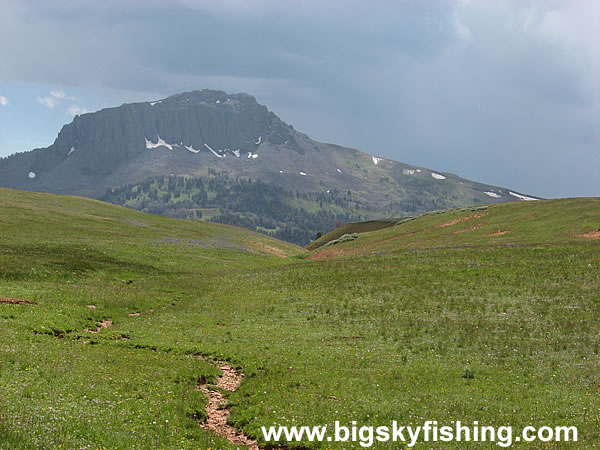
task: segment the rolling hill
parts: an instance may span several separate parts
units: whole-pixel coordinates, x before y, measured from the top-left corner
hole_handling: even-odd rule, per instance
[[[346,425],[388,426],[392,423],[419,425],[432,418],[442,425],[456,422],[514,427],[516,433],[525,426],[577,426],[579,447],[592,448],[598,445],[600,337],[599,204],[599,199],[574,199],[492,205],[427,215],[369,233],[356,227],[358,238],[310,251],[231,226],[159,217],[87,199],[0,189],[0,448],[97,447],[238,448],[235,444],[207,429],[207,392],[221,392],[229,403],[229,423],[265,447],[261,425],[330,425],[337,420]],[[214,386],[224,364],[246,376],[235,392]],[[348,448],[348,442],[304,442],[280,442],[290,446]],[[445,442],[443,448],[464,448],[464,442]]]

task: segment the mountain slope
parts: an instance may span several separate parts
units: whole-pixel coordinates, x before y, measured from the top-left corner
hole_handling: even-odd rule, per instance
[[[273,184],[293,192],[328,193],[333,190],[351,192],[356,210],[369,211],[363,218],[422,213],[427,211],[479,204],[531,199],[527,196],[507,189],[466,180],[455,175],[412,166],[336,145],[317,142],[297,131],[247,94],[228,94],[221,91],[203,90],[174,95],[159,101],[128,104],[78,116],[69,124],[65,125],[51,146],[0,159],[0,186],[27,190],[81,195],[99,199],[109,189],[142,183],[150,177],[163,176],[206,177],[210,171],[227,172],[231,178],[251,179]]]

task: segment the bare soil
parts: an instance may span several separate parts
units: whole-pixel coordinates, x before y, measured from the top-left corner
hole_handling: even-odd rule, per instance
[[[12,304],[19,305],[36,305],[39,303],[32,301],[23,299],[9,298],[4,298],[0,297],[0,303]]]
[[[494,233],[488,234],[488,236],[501,236],[507,234],[511,232],[510,230],[505,230],[503,231],[498,231]]]
[[[265,244],[261,245],[260,244],[260,249],[270,254],[284,258],[287,257],[286,253],[283,251],[272,246]]]
[[[102,329],[111,327],[113,324],[114,323],[110,320],[104,320],[98,324],[98,328],[95,330],[91,330],[87,328],[83,330],[86,332],[95,334],[101,331]]]
[[[591,231],[589,232],[581,235],[578,237],[581,237],[589,239],[600,239],[600,231]]]
[[[149,309],[142,311],[138,311],[130,313],[128,313],[128,316],[131,317],[137,317],[141,315],[141,314],[150,313],[151,313],[155,310],[151,309]]]
[[[435,226],[435,228],[441,228],[465,222],[487,216],[488,212],[480,214],[477,214],[470,216],[456,219],[439,225]]]
[[[480,228],[481,228],[482,225],[477,225],[464,229],[457,230],[452,233],[454,234],[458,234],[467,232],[474,231]]]

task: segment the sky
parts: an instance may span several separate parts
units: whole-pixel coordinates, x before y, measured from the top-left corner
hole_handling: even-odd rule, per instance
[[[317,140],[357,148],[368,153],[547,198],[600,195],[600,31],[600,2],[592,0],[403,0],[386,1],[332,0],[127,0],[44,0],[0,0],[0,156],[51,145],[61,128],[76,115],[130,102],[156,100],[176,93],[205,88],[252,94],[283,120]]]

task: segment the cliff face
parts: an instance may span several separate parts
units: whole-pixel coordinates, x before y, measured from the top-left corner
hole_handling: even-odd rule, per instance
[[[262,144],[268,142],[274,145],[282,144],[287,141],[290,150],[302,151],[294,142],[295,132],[251,96],[244,94],[229,95],[220,91],[203,90],[171,96],[161,101],[129,104],[79,116],[63,127],[54,143],[50,147],[10,156],[0,162],[0,184],[9,187],[75,193],[96,191],[89,183],[103,185],[102,179],[115,173],[122,166],[139,159],[147,160],[149,150],[168,149],[176,154],[182,151],[192,154],[206,153],[213,149],[221,157],[228,153],[232,155],[253,152]],[[180,157],[174,156],[172,169],[179,170],[181,165]]]

